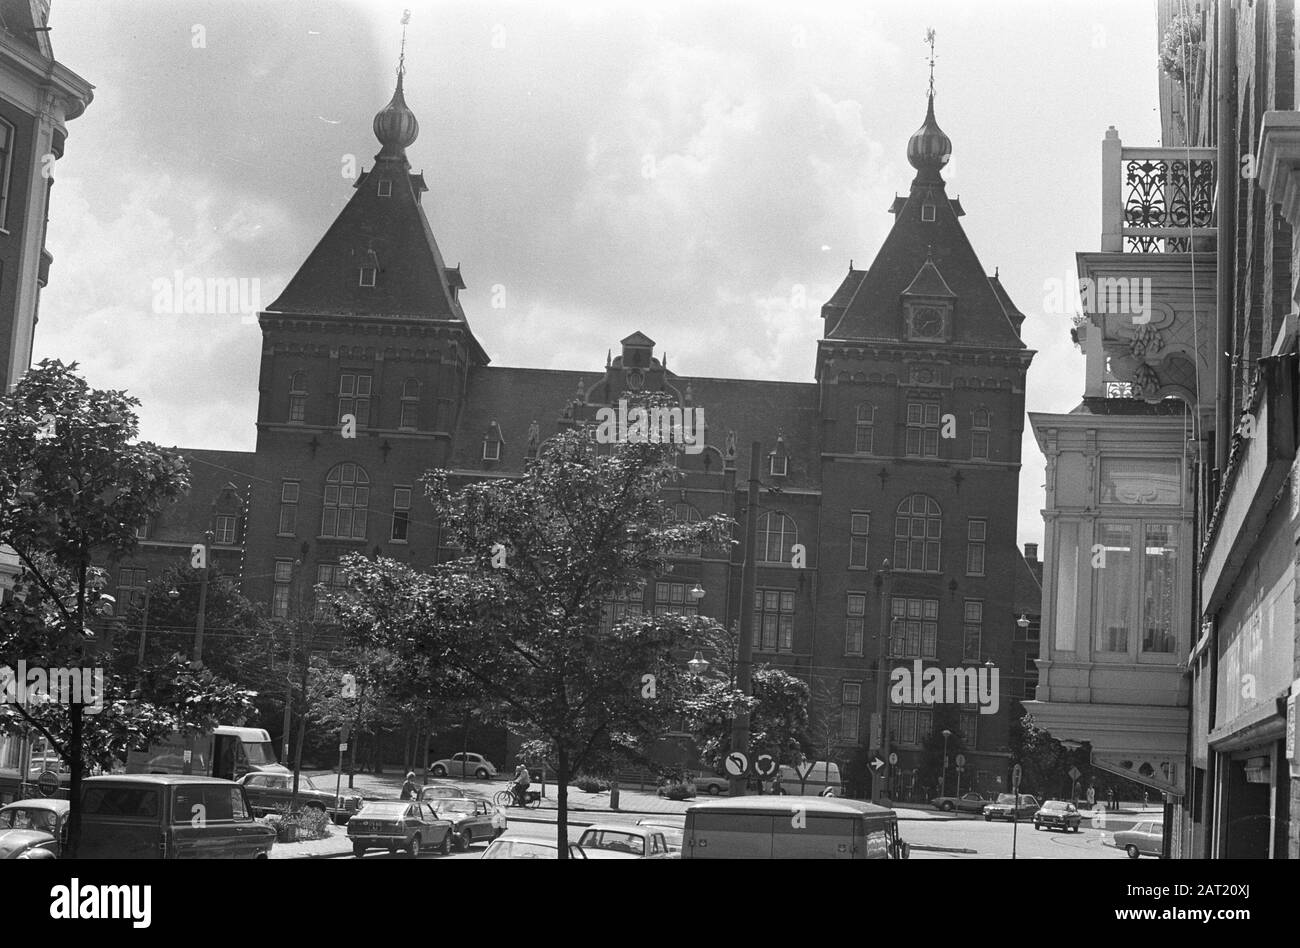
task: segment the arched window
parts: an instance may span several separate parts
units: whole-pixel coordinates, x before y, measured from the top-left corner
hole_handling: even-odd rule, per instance
[[[894,569],[902,571],[936,572],[940,570],[941,552],[942,513],[938,503],[926,495],[918,493],[908,497],[898,506],[895,521]]]
[[[673,508],[672,521],[678,523],[696,523],[702,519],[698,510],[688,503],[676,503]],[[688,542],[674,545],[673,552],[680,555],[695,556],[700,556],[702,552],[702,544],[698,542]]]
[[[369,492],[369,477],[360,466],[350,462],[335,465],[327,475],[325,487],[321,531],[321,537],[349,539],[365,539],[366,533]]]
[[[768,512],[763,514],[758,521],[757,536],[757,562],[791,562],[792,554],[791,547],[798,541],[794,520],[781,513]]]
[[[872,454],[874,446],[874,420],[875,410],[874,406],[867,403],[862,403],[857,406],[857,416],[854,452],[861,454]]]
[[[302,424],[305,420],[305,410],[308,394],[306,376],[304,372],[296,372],[292,375],[290,386],[288,422],[294,424]]]
[[[399,423],[399,428],[416,428],[418,421],[418,403],[420,387],[418,379],[408,377],[403,384]]]

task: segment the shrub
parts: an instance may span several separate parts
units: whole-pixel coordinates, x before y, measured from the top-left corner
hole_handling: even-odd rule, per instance
[[[588,775],[580,775],[571,783],[574,787],[585,792],[594,793],[604,792],[610,789],[610,784],[608,780],[601,778]]]
[[[696,796],[696,789],[693,783],[678,783],[668,784],[664,789],[663,793],[664,797],[670,800],[684,800]]]
[[[289,825],[297,826],[297,841],[325,839],[330,837],[331,818],[329,814],[314,808],[301,807],[297,813],[290,814],[287,804],[276,807],[276,812],[272,818],[282,841],[286,831],[280,828]]]

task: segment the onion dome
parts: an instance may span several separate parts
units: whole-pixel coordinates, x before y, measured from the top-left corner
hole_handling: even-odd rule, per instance
[[[398,156],[417,139],[419,130],[418,121],[404,101],[402,75],[399,70],[396,87],[392,100],[374,117],[373,130],[382,147],[381,156]]]
[[[926,118],[922,126],[909,139],[907,147],[907,157],[910,164],[919,171],[918,179],[929,178],[940,180],[939,171],[949,162],[952,146],[951,140],[939,127],[935,119],[933,101],[933,93],[929,97]]]

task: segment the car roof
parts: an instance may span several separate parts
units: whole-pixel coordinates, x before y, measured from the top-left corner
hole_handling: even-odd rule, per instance
[[[834,814],[880,816],[896,816],[895,810],[862,801],[836,797],[825,797],[810,795],[786,795],[779,798],[782,802],[776,803],[771,796],[748,796],[701,802],[690,805],[685,811],[687,815],[698,812],[773,812],[787,815],[795,805],[809,814]]]
[[[608,831],[627,832],[635,835],[640,830],[644,830],[643,826],[639,824],[605,823],[595,823],[583,828],[583,833],[592,830]]]
[[[161,774],[129,774],[125,775],[108,775],[84,778],[82,786],[143,785],[178,785],[211,784],[235,786],[236,782],[222,778],[193,775]]]
[[[51,809],[65,813],[70,808],[70,801],[64,799],[44,798],[28,798],[26,799],[16,800],[4,805],[1,809],[7,809],[11,807],[39,807]]]

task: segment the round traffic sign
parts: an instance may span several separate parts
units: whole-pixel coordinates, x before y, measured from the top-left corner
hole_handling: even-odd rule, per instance
[[[890,765],[892,766],[897,765],[899,759],[897,753],[891,752],[888,759]]]
[[[747,756],[741,752],[734,752],[727,755],[724,764],[724,768],[728,775],[735,777],[743,776],[747,772],[749,764]]]
[[[777,772],[778,765],[775,759],[769,754],[761,754],[754,760],[754,770],[759,777],[766,778],[771,776]]]
[[[964,767],[966,763],[966,759],[965,754],[959,753],[955,755],[955,762],[958,767]]]
[[[39,776],[37,780],[37,786],[42,795],[47,797],[52,795],[59,790],[60,784],[59,776],[54,770],[45,770]]]

